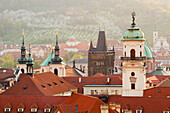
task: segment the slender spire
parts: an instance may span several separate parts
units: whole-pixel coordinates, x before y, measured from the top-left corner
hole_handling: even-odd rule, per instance
[[[56,27],[56,46],[58,43],[58,31]]]
[[[130,25],[135,26],[136,25],[135,22],[135,18],[136,14],[133,10],[132,15],[132,24]]]
[[[99,32],[101,29],[101,27],[99,23]]]
[[[23,35],[22,45],[24,45],[24,29],[22,29],[22,37]]]
[[[60,48],[59,50],[58,39],[58,32],[56,28],[56,43],[54,51],[55,49],[55,54],[54,52],[55,56],[55,57],[50,60],[52,60],[52,64],[61,64],[62,62],[62,58],[59,57],[59,52]]]
[[[29,43],[29,57],[31,57],[31,51],[30,47],[31,43]]]
[[[103,24],[104,30],[105,32],[105,24]]]

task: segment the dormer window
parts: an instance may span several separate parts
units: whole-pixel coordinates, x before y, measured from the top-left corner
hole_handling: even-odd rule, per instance
[[[49,108],[45,108],[44,111],[44,113],[50,113],[51,109]]]
[[[6,108],[3,110],[7,113],[11,111],[11,108]]]
[[[143,111],[141,110],[136,110],[136,113],[143,113]]]
[[[24,108],[18,108],[18,113],[20,113],[24,112]]]
[[[37,108],[31,108],[31,113],[36,113],[37,112]]]

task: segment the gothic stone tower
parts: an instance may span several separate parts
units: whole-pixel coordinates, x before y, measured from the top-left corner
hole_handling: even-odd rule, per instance
[[[51,61],[50,67],[50,71],[57,75],[57,76],[64,77],[65,75],[65,65],[62,61],[64,60],[61,58],[60,59],[59,52],[60,48],[59,50],[58,39],[58,33],[56,28],[56,43],[55,47],[54,51],[55,49],[54,56],[55,54],[54,58],[51,59],[52,63]]]
[[[144,49],[145,41],[143,32],[137,27],[134,21],[135,21],[135,12],[133,12],[132,15],[133,21],[131,25],[125,33],[124,32],[123,39],[123,57],[121,57],[122,63],[122,69],[123,85],[123,89],[122,96],[143,96],[143,91],[145,87],[146,69],[146,57],[144,54]]]
[[[93,47],[92,40],[90,46],[88,53],[88,76],[92,76],[97,73],[101,73],[107,75],[113,74],[114,72],[114,64],[115,56],[114,47],[113,50],[109,50],[109,51],[107,50],[105,34],[105,31],[99,31],[97,46],[96,48]]]

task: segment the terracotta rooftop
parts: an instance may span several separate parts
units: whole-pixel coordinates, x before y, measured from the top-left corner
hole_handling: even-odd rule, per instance
[[[12,87],[7,90],[0,95],[24,95],[45,96],[51,96],[57,94],[59,94],[65,92],[70,91],[70,89],[75,88],[77,88],[71,84],[63,79],[63,78],[57,76],[51,72],[46,72],[44,73],[34,74],[34,77],[26,76],[21,79],[21,80]]]
[[[77,112],[87,111],[89,113],[101,113],[100,105],[105,105],[105,103],[100,100],[100,99],[96,97],[88,96],[76,93],[74,93],[64,101],[61,105],[77,105],[77,108],[78,106]],[[117,113],[117,112],[110,109],[109,110],[110,112],[108,113]],[[60,112],[63,113],[65,112]]]
[[[129,105],[130,110],[132,110],[132,113],[136,113],[136,111],[141,105],[143,109],[143,112],[141,113],[163,113],[164,110],[168,107],[170,107],[170,99],[168,98],[156,97],[158,98],[152,97],[127,97],[117,96],[111,95],[113,96],[109,96],[109,100],[108,103],[113,102],[114,102],[121,105],[121,109],[122,111],[122,107],[127,104]]]
[[[15,78],[14,71],[13,69],[7,68],[0,68],[0,80],[4,80],[8,78]]]
[[[109,80],[109,82],[107,82],[107,78],[109,77],[103,76],[105,77],[81,77],[81,82],[79,82],[79,77],[63,77],[63,79],[67,81],[71,84],[77,87],[78,89],[78,93],[82,93],[83,91],[84,84],[85,85],[122,85],[122,81],[121,78],[112,76],[111,77],[109,76],[110,79]]]
[[[170,87],[170,78],[168,78],[162,81],[161,82],[161,83],[156,86],[159,87]]]
[[[0,108],[0,113],[4,113],[4,108],[11,108],[11,113],[18,113],[18,108],[25,108],[24,111],[24,113],[30,113],[32,107],[35,108],[35,107],[37,108],[38,106],[38,112],[36,113],[39,113],[41,111],[43,113],[45,108],[47,108],[46,105],[49,104],[51,105],[52,112],[54,110],[54,106],[56,106],[60,104],[67,98],[69,97],[61,96],[12,96],[0,95],[0,101],[1,99]]]

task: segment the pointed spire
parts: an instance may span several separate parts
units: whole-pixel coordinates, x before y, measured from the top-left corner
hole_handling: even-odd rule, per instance
[[[89,51],[93,51],[93,44],[91,39]]]
[[[101,29],[101,27],[99,23],[99,32]]]
[[[22,29],[22,34],[23,38],[22,45],[24,45],[24,29]]]
[[[54,51],[55,49],[55,54],[54,52],[55,56],[55,57],[50,60],[52,60],[52,64],[61,64],[62,62],[62,58],[59,57],[59,52],[60,48],[59,50],[58,39],[58,32],[56,28],[56,43]]]
[[[31,43],[29,43],[29,57],[31,57],[31,51],[30,47]]]
[[[56,44],[58,44],[58,31],[56,27]]]

